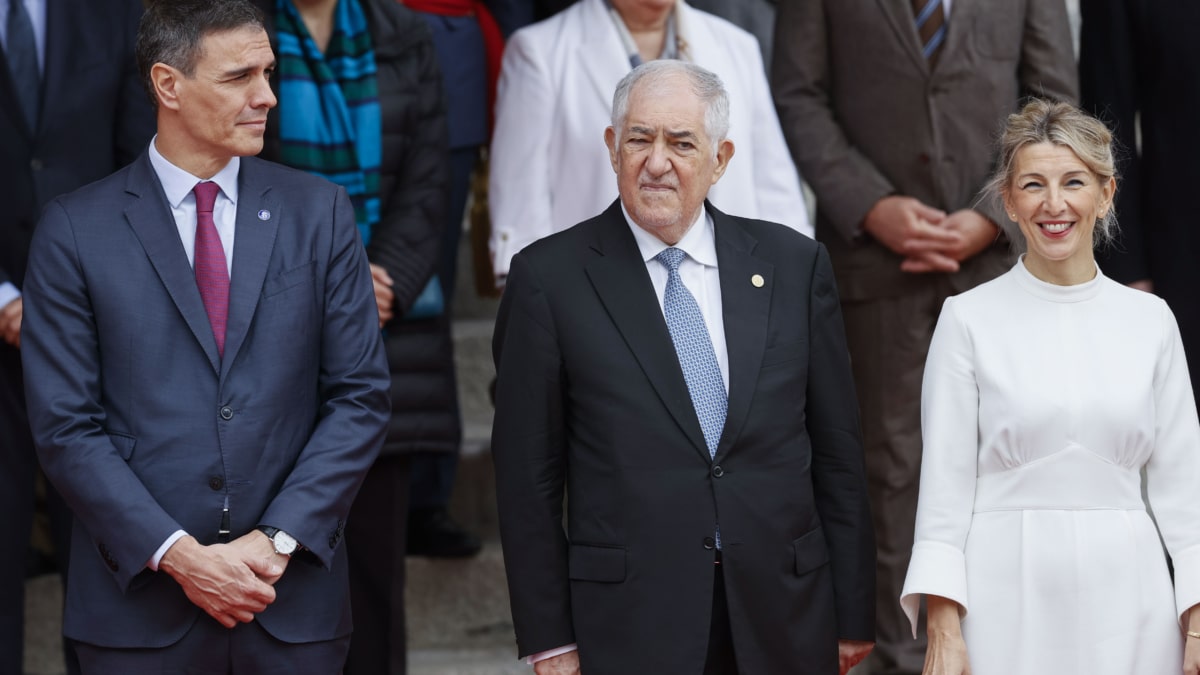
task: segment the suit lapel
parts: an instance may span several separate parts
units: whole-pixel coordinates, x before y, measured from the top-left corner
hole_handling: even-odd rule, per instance
[[[80,47],[87,44],[83,37],[83,28],[78,25],[80,12],[70,0],[61,0],[57,2],[48,2],[46,9],[46,29],[45,62],[42,80],[42,99],[40,108],[43,117],[52,109],[55,103],[64,99],[63,89],[72,86],[74,81],[69,74],[71,64],[67,62],[73,52],[78,56]],[[112,26],[105,26],[99,30],[112,30]]]
[[[946,40],[938,59],[939,69],[941,64],[956,59],[961,58],[960,53],[963,49],[970,32],[970,26],[977,4],[976,0],[954,0],[951,11],[946,21]]]
[[[603,221],[599,236],[592,248],[600,255],[586,265],[585,270],[600,299],[655,390],[680,428],[707,463],[709,459],[707,447],[657,298],[636,242],[621,212],[619,202],[615,202],[601,217]]]
[[[191,266],[188,261],[173,217],[157,177],[150,163],[148,153],[144,152],[131,166],[126,191],[136,197],[125,211],[126,218],[165,288],[207,356],[214,371],[218,373],[220,361],[210,323],[199,293]]]
[[[720,461],[733,447],[748,414],[754,395],[766,342],[770,303],[773,291],[774,265],[752,255],[757,242],[729,217],[707,204],[714,224],[729,369],[729,394],[726,420],[715,460]],[[756,276],[762,278],[762,286],[755,285]]]
[[[270,193],[270,185],[260,180],[255,158],[242,158],[239,176],[239,190],[226,336],[226,343],[221,375],[224,379],[244,342],[261,294],[270,258],[273,251],[280,220],[283,214],[282,206]]]
[[[603,0],[583,0],[582,29],[574,56],[581,65],[596,93],[606,106],[610,106],[615,86],[631,69],[629,58],[618,35],[612,19]],[[571,105],[583,105],[581,101]]]
[[[928,63],[923,54],[922,49],[916,29],[910,0],[876,0],[883,14],[887,16],[896,34],[897,39],[902,46],[904,50],[922,72],[928,72]]]

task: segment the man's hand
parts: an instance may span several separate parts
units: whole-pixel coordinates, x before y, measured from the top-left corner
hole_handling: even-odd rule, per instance
[[[1131,288],[1149,293],[1153,293],[1154,289],[1152,279],[1147,278],[1129,282],[1127,285]]]
[[[260,530],[256,529],[230,542],[228,546],[239,551],[244,561],[266,561],[273,564],[273,568],[278,568],[278,574],[272,574],[264,575],[260,573],[256,573],[259,579],[273,586],[283,574],[291,560],[289,556],[276,553],[274,545],[270,538]]]
[[[936,262],[941,250],[958,245],[961,235],[943,226],[943,222],[947,217],[943,211],[931,207],[912,197],[891,195],[880,199],[868,213],[863,222],[863,229],[882,244],[897,254],[907,257],[934,251],[931,262]],[[954,271],[958,266],[952,262],[942,264],[943,267],[954,267],[943,271]]]
[[[580,663],[577,650],[573,650],[538,662],[534,664],[534,669],[535,675],[581,675]]]
[[[381,328],[393,318],[394,314],[393,308],[395,299],[394,288],[394,281],[382,266],[373,263],[369,265],[372,277],[375,297],[379,314],[379,324]]]
[[[0,309],[0,339],[14,347],[20,348],[20,332],[23,314],[23,299],[19,297],[10,302]]]
[[[901,270],[911,273],[941,272],[956,272],[960,263],[977,255],[988,248],[996,240],[999,230],[989,219],[973,209],[963,209],[946,216],[940,223],[942,229],[955,236],[944,241],[922,240],[909,242],[907,258],[901,264]]]
[[[866,658],[872,650],[874,646],[873,642],[849,640],[839,640],[838,644],[839,656],[839,667],[840,675],[846,675],[847,672]]]
[[[200,545],[194,537],[186,536],[175,542],[161,559],[159,569],[169,574],[180,584],[190,601],[199,607],[227,628],[233,628],[238,622],[249,623],[275,599],[275,592],[272,586],[259,577],[278,578],[283,570],[268,558],[244,558],[239,548],[222,544],[207,546]]]

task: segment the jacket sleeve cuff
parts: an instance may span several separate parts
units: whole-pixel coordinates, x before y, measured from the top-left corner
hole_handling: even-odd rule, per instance
[[[915,544],[900,599],[901,606],[910,623],[914,639],[917,634],[917,619],[922,595],[937,595],[957,602],[965,615],[968,606],[965,564],[965,557],[961,550],[945,543],[932,541],[920,541]]]
[[[1194,545],[1171,555],[1175,573],[1174,579],[1175,595],[1178,615],[1182,618],[1188,609],[1200,603],[1200,545]]]

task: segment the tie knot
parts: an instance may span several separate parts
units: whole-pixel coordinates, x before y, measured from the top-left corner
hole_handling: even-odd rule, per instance
[[[219,191],[219,186],[214,182],[208,181],[204,181],[196,184],[193,191],[196,198],[197,211],[204,213],[212,213],[213,211],[216,197]]]
[[[683,250],[672,247],[663,250],[654,258],[659,262],[673,272],[678,270],[681,263],[687,255]]]

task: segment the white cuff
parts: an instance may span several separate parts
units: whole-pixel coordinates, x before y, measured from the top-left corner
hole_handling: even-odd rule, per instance
[[[3,308],[13,301],[21,297],[21,293],[13,283],[9,282],[0,283],[0,308]]]
[[[574,643],[557,648],[537,653],[526,657],[526,663],[530,665],[550,658],[577,650],[577,644]]]
[[[1200,545],[1194,545],[1172,554],[1172,562],[1174,569],[1174,585],[1178,616],[1182,617],[1189,608],[1200,603]]]
[[[175,532],[167,538],[164,542],[156,551],[150,560],[147,562],[146,567],[152,571],[158,571],[161,559],[174,543],[188,534],[182,529]]]
[[[968,592],[966,580],[965,557],[961,550],[943,542],[926,540],[917,542],[914,546],[899,602],[910,623],[914,639],[917,633],[917,616],[920,605],[921,595],[937,595],[957,602],[965,615],[968,604]]]

